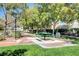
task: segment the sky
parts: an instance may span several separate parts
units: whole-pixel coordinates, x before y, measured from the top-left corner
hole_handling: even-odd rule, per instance
[[[0,10],[0,18],[3,18],[4,17],[4,13],[1,7]],[[34,3],[29,3],[27,4],[31,9],[34,5]]]
[[[3,17],[4,15],[3,11],[0,7],[0,17]]]

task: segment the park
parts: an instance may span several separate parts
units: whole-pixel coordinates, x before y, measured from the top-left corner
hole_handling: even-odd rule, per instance
[[[79,56],[79,4],[77,3],[11,3],[13,4],[9,3],[0,3],[0,56]]]

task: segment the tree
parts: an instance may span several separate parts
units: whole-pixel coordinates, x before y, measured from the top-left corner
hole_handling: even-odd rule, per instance
[[[28,8],[26,9],[25,10],[23,14],[24,15],[25,15],[22,19],[21,21],[24,27],[28,29],[29,29],[29,28],[33,30],[34,29],[38,29],[39,18],[38,15],[39,13],[37,8],[30,9]]]
[[[3,8],[4,13],[5,17],[5,27],[4,32],[5,30],[4,35],[5,36],[6,36],[7,30],[7,24],[8,26],[7,21],[7,14],[11,14],[9,15],[14,16],[13,10],[14,12],[18,12],[15,14],[19,13],[19,12],[22,8],[22,5],[24,4],[16,4],[18,3],[13,4],[9,3],[11,4],[4,3],[2,4],[0,4],[1,8]],[[15,10],[16,10],[17,11],[15,11]],[[20,14],[18,14],[18,15],[19,15]],[[15,22],[16,24],[16,21]],[[15,26],[16,28],[16,25]]]
[[[0,19],[0,30],[3,30],[5,28],[3,27],[4,25],[1,17]]]
[[[65,4],[50,4],[48,7],[50,11],[49,12],[50,15],[49,18],[51,20],[51,24],[53,22],[52,26],[53,24],[53,35],[54,37],[55,29],[56,25],[59,20],[61,20],[60,13],[61,15],[61,10],[64,5]]]
[[[7,31],[7,16],[6,5],[4,4],[0,4],[0,5],[3,10],[5,18],[5,22],[4,33],[4,39],[7,33],[6,29]]]
[[[43,28],[45,32],[47,28],[50,28],[50,23],[51,25],[49,17],[50,16],[49,11],[51,9],[48,8],[50,4],[44,3],[45,4],[40,3],[42,4],[37,4],[37,7],[39,11],[39,16],[41,27],[42,30]]]
[[[25,4],[13,4],[10,10],[11,10],[11,13],[10,13],[15,19],[14,23],[15,27],[14,25],[15,29],[14,27],[15,31],[15,40],[16,38],[16,33],[17,35],[16,30],[17,26],[16,23],[17,25],[17,20],[20,19],[21,15],[21,12],[24,10],[22,9]]]

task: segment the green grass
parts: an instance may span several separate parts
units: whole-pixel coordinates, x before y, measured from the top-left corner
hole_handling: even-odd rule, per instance
[[[62,35],[64,36],[61,37],[67,40],[71,40],[73,44],[79,44],[79,38],[75,38],[67,36]]]
[[[13,51],[17,49],[26,49],[28,51],[26,51],[20,55],[29,56],[79,56],[79,46],[66,47],[58,48],[50,48],[48,49],[42,48],[36,45],[16,45],[18,46],[14,46],[4,47],[0,47],[0,53],[8,50],[8,51],[12,50],[10,51]],[[9,53],[11,52],[7,52]],[[16,52],[16,54],[17,54],[17,53]],[[11,55],[12,55],[12,54],[11,53]]]

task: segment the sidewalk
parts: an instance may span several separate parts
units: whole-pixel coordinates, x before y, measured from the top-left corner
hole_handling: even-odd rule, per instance
[[[14,39],[16,38],[11,38],[13,37],[9,38],[5,38],[7,39],[4,41],[0,41],[0,46],[11,46],[21,44],[28,44],[33,43],[32,40],[32,38],[30,37],[22,37],[16,40]]]

